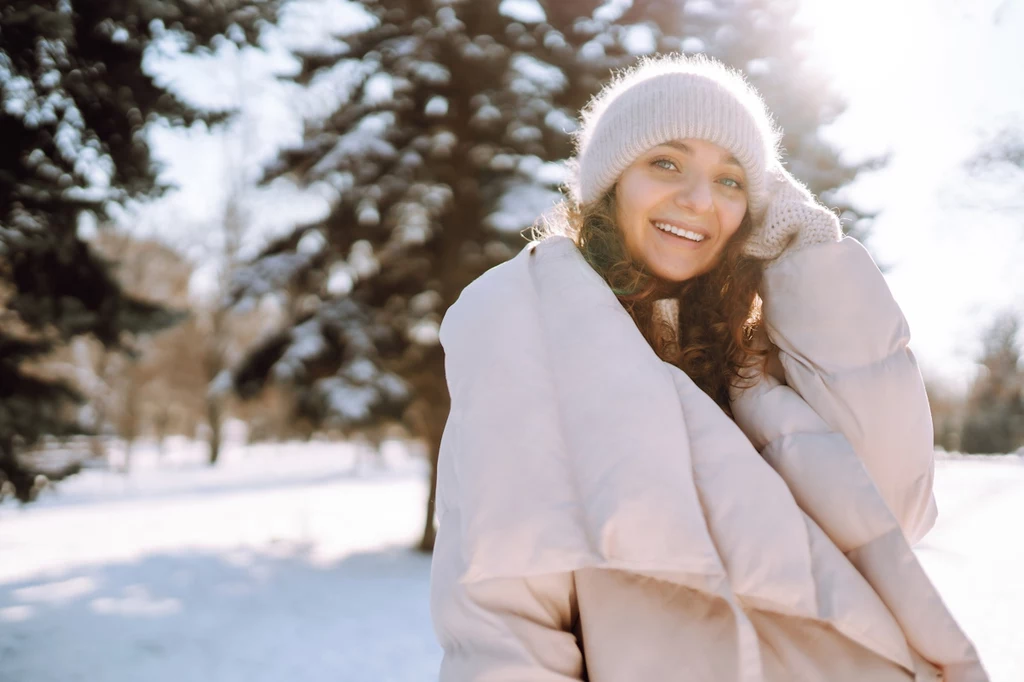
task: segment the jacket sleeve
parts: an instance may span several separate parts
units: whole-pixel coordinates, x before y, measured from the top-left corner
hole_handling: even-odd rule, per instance
[[[510,578],[496,578],[478,582],[464,583],[439,577],[435,572],[432,582],[432,607],[436,631],[443,650],[439,682],[577,682],[584,679],[582,652],[574,631],[577,621],[573,572]]]
[[[453,451],[453,419],[448,419],[438,465],[437,507],[439,522],[431,563],[430,588],[430,607],[435,633],[444,653],[438,682],[571,682],[585,679],[582,649],[575,633],[580,623],[573,571],[563,571],[490,577],[470,577],[464,534],[466,526],[462,506],[465,497],[458,493],[456,467],[458,458]],[[487,533],[484,540],[495,543],[494,552],[503,543],[516,542],[514,535],[495,530]]]
[[[766,267],[761,292],[765,325],[769,338],[777,346],[786,384],[821,417],[829,429],[845,437],[861,462],[910,543],[916,542],[933,526],[937,514],[933,495],[934,439],[930,409],[918,363],[909,346],[910,330],[882,275],[865,248],[849,236],[838,242],[807,247],[785,255]]]
[[[513,294],[524,285],[515,279],[519,263],[505,263],[467,287],[445,317],[441,329],[447,379],[452,402],[438,457],[437,513],[439,523],[431,565],[430,608],[435,632],[443,651],[439,682],[570,682],[584,679],[582,652],[573,628],[579,622],[573,571],[547,569],[531,561],[527,570],[507,558],[531,552],[539,540],[518,530],[522,517],[542,513],[529,500],[550,449],[543,446],[552,438],[542,379],[532,335],[534,311]],[[546,513],[530,526],[542,532],[555,532],[564,520]]]

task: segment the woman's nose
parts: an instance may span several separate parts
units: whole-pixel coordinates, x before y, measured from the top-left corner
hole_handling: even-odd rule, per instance
[[[675,195],[675,201],[677,205],[696,214],[702,214],[711,210],[713,206],[712,194],[710,184],[704,179],[691,176],[683,181]]]

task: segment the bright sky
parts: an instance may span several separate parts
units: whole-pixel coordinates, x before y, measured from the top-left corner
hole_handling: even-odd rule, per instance
[[[850,189],[850,198],[880,212],[870,244],[878,259],[890,266],[886,277],[910,324],[914,349],[926,371],[963,385],[973,373],[979,334],[997,310],[1010,305],[1024,312],[1024,215],[969,207],[983,197],[1019,197],[1024,190],[1024,173],[1006,172],[1007,183],[1001,187],[968,183],[960,165],[994,129],[1012,122],[1024,127],[1024,80],[1019,73],[1024,57],[1024,0],[863,0],[853,3],[824,0],[803,0],[806,19],[815,27],[816,50],[851,106],[828,134],[855,159],[890,149],[894,153],[889,168],[861,179]]]

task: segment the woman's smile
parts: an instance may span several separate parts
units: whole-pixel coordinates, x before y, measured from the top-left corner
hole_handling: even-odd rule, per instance
[[[700,248],[710,242],[708,235],[701,231],[691,228],[680,226],[679,224],[660,220],[651,220],[651,225],[659,234],[663,236],[674,246],[695,249]]]

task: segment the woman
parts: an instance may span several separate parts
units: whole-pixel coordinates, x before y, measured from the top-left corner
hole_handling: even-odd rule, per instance
[[[522,254],[477,279],[447,313],[441,330],[452,408],[444,434],[438,473],[438,533],[431,573],[431,612],[444,653],[441,682],[517,680],[858,681],[986,681],[983,667],[909,549],[935,521],[931,419],[905,320],[869,255],[779,162],[779,133],[759,96],[739,74],[710,59],[673,56],[647,60],[616,77],[584,110],[564,210]]]

